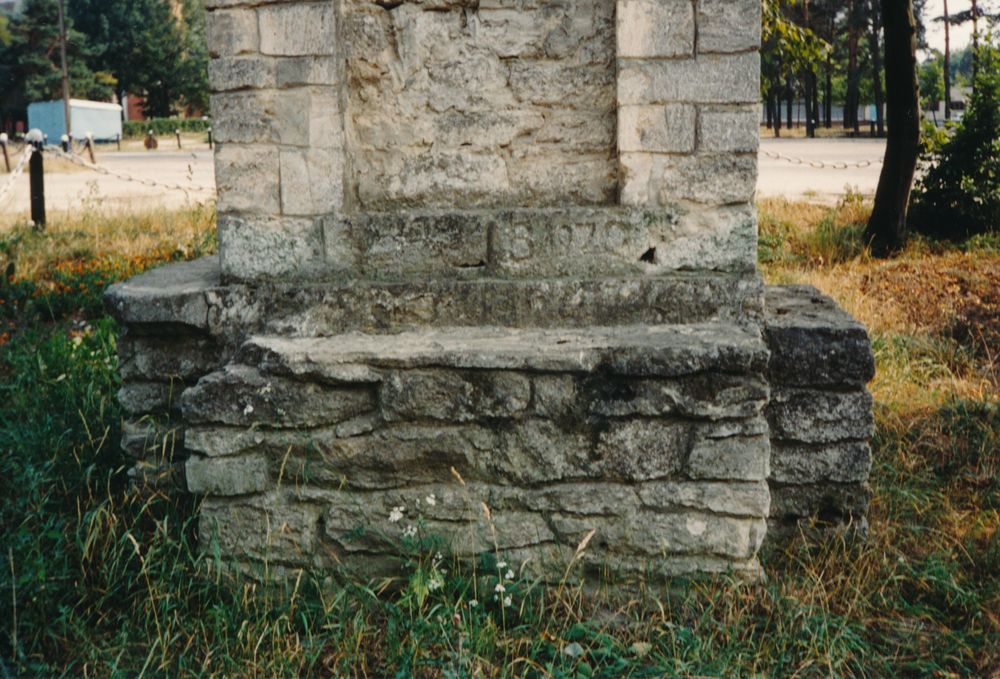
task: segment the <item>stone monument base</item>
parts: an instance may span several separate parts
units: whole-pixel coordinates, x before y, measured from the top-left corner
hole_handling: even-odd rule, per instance
[[[872,401],[864,387],[874,369],[866,331],[813,288],[763,288],[752,274],[680,273],[659,277],[501,281],[477,279],[428,282],[297,283],[293,286],[222,284],[214,257],[197,262],[167,266],[110,288],[107,301],[124,328],[121,343],[122,404],[127,413],[123,446],[137,458],[136,477],[170,481],[202,497],[200,535],[239,568],[266,563],[291,568],[354,567],[367,576],[393,572],[401,541],[439,536],[460,556],[494,551],[548,579],[558,579],[583,538],[595,530],[583,558],[584,573],[640,576],[732,571],[756,576],[761,542],[791,534],[802,519],[817,518],[828,525],[865,525]]]

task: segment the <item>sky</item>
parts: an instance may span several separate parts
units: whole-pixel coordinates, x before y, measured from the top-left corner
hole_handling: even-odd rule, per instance
[[[936,22],[931,19],[943,15],[943,0],[927,0],[924,20],[927,31],[927,40],[931,47],[944,52],[944,27],[942,22]],[[951,26],[951,45],[953,50],[963,48],[971,42],[972,27],[970,22],[964,26]],[[948,7],[950,14],[968,10],[972,7],[970,0],[949,0]],[[985,26],[981,25],[980,30],[985,30]]]

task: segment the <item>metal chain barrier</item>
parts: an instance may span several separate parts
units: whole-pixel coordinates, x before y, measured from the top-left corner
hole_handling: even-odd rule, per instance
[[[811,161],[800,158],[787,156],[760,148],[760,152],[765,156],[769,158],[785,161],[797,165],[806,165],[812,168],[819,169],[836,169],[841,170],[866,168],[876,164],[883,164],[883,159],[856,161],[849,162],[843,161]]]
[[[4,184],[0,189],[0,204],[4,199],[19,177],[23,172],[26,165],[31,156],[34,151],[33,147],[29,145],[24,150],[21,157]]]
[[[188,185],[160,182],[149,179],[138,178],[124,172],[110,170],[104,167],[90,163],[79,157],[65,152],[58,146],[48,145],[45,150],[80,166],[104,175],[114,177],[126,181],[137,183],[151,187],[157,187],[185,191],[214,191],[216,188],[192,184]]]

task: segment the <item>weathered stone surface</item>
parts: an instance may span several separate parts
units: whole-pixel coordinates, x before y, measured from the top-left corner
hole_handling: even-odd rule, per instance
[[[179,335],[151,337],[126,335],[119,340],[119,373],[123,380],[170,380],[193,381],[220,366],[221,350],[211,338],[201,335]]]
[[[731,373],[760,373],[768,357],[759,337],[738,327],[715,324],[676,326],[632,326],[573,329],[445,328],[385,336],[355,333],[329,338],[307,338],[255,337],[242,346],[237,359],[275,373],[350,382],[374,382],[372,369],[406,369],[430,367],[449,367],[465,369],[583,372],[605,371],[617,375],[675,377],[714,370]]]
[[[223,57],[241,54],[251,54],[256,52],[258,48],[258,26],[256,14],[252,9],[241,8],[207,12],[206,17],[206,42],[208,46],[210,55]]]
[[[807,443],[824,443],[854,440],[866,440],[874,434],[873,402],[871,396],[865,388],[843,392],[779,387],[772,390],[772,399],[767,409],[767,415],[772,431],[772,438]]]
[[[211,60],[208,66],[208,73],[210,85],[214,91],[221,92],[245,89],[263,89],[276,87],[277,81],[276,77],[277,65],[275,60],[258,56],[248,55],[249,56],[222,57]]]
[[[776,383],[792,386],[860,386],[871,380],[875,372],[875,362],[867,332],[863,326],[851,317],[830,299],[811,286],[768,286],[766,296],[765,336],[772,356],[769,369],[770,376]]]
[[[708,104],[758,103],[759,99],[759,56],[755,51],[729,55],[701,55],[694,59],[654,60],[629,60],[620,63],[617,85],[617,97],[620,105],[666,104],[678,102]]]
[[[756,189],[757,173],[756,156],[731,154],[671,155],[636,153],[622,153],[621,160],[623,173],[622,202],[627,205],[644,206],[665,206],[681,201],[710,204],[733,203],[745,203],[751,200]]]
[[[135,459],[158,458],[173,459],[175,452],[180,452],[184,450],[184,427],[178,423],[167,420],[160,421],[152,417],[143,417],[138,419],[126,419],[122,425],[121,448]]]
[[[759,145],[759,112],[757,106],[722,107],[704,106],[699,108],[698,121],[698,129],[699,151],[705,153],[756,153]]]
[[[185,475],[188,491],[197,494],[205,494],[213,496],[231,496],[255,493],[267,490],[272,485],[267,461],[261,454],[237,457],[213,458],[190,457],[185,464]]]
[[[391,333],[427,326],[468,326],[494,324],[515,327],[569,327],[585,325],[597,317],[607,326],[639,322],[657,324],[752,321],[759,317],[763,289],[758,276],[682,273],[660,278],[625,278],[570,280],[534,280],[498,282],[492,280],[310,284],[292,285],[222,286],[216,257],[192,262],[167,265],[110,288],[105,298],[114,316],[137,332],[163,334],[157,324],[189,326],[208,331],[222,345],[236,344],[246,332],[301,336],[337,334],[354,330]]]
[[[619,133],[618,144],[620,152],[689,153],[694,151],[696,138],[696,109],[693,105],[674,104],[670,105],[649,105],[623,106],[619,108]]]
[[[835,484],[831,483],[789,485],[771,484],[771,517],[777,519],[794,519],[812,517],[832,523],[841,523],[854,517],[863,517],[866,513],[872,492],[866,483]]]
[[[224,369],[203,378],[183,395],[182,406],[186,421],[194,423],[216,423],[248,426],[256,424],[289,427],[312,427],[341,422],[362,413],[375,409],[374,387],[368,386],[328,388],[312,383],[301,383],[284,378],[264,374],[249,366],[229,365]]]
[[[721,480],[730,479],[753,481],[768,479],[770,448],[768,439],[762,436],[752,437],[733,436],[722,438],[708,438],[696,443],[690,453],[687,465],[687,473],[691,478],[700,480],[717,479]]]
[[[619,57],[675,57],[692,55],[694,51],[695,23],[693,4],[682,0],[618,0],[617,5],[617,49]]]
[[[634,416],[664,416],[675,415],[684,417],[716,419],[753,417],[762,410],[768,399],[768,388],[762,378],[712,373],[705,373],[676,380],[617,380],[604,375],[585,380],[577,390],[579,402],[592,414],[613,417]]]
[[[290,3],[262,6],[258,9],[260,37],[260,53],[267,55],[297,56],[306,55],[329,55],[334,53],[336,30],[336,14],[334,2],[302,3]]]
[[[771,481],[782,484],[819,483],[825,482],[841,483],[864,482],[868,479],[872,464],[871,448],[867,441],[850,441],[836,444],[816,445],[773,443],[771,450]]]
[[[616,174],[614,157],[615,75],[614,1],[582,0],[569,4],[480,5],[473,11],[460,3],[404,3],[389,10],[371,2],[353,2],[345,5],[343,39],[346,53],[349,107],[345,122],[352,137],[357,199],[365,210],[425,207],[605,204],[614,201]]]
[[[388,421],[428,419],[455,422],[467,422],[485,418],[509,418],[525,411],[531,399],[531,384],[527,377],[514,373],[491,371],[395,371],[383,381],[379,395],[382,416]]]
[[[698,0],[698,45],[699,53],[723,53],[756,50],[760,47],[761,3],[756,0]]]
[[[179,381],[156,382],[146,381],[131,381],[125,383],[117,393],[118,400],[125,412],[130,415],[165,414],[178,408],[181,393],[185,385]]]
[[[226,276],[265,279],[281,276],[303,276],[323,269],[323,245],[321,227],[317,220],[307,217],[233,216],[219,216],[218,224],[220,259],[225,265],[222,274]]]
[[[320,509],[314,505],[298,502],[280,491],[243,501],[209,498],[202,502],[199,519],[199,540],[203,549],[208,550],[214,544],[218,546],[219,551],[234,559],[247,558],[272,562],[304,565],[315,562]]]
[[[218,144],[215,154],[215,171],[217,194],[217,207],[221,217],[231,213],[278,214],[280,207],[279,189],[280,185],[279,167],[274,149],[267,145]],[[245,262],[226,262],[230,267],[238,269]],[[227,258],[222,254],[224,263]]]

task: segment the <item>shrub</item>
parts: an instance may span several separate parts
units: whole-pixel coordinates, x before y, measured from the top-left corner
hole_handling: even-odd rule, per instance
[[[973,235],[1000,230],[1000,48],[987,44],[981,48],[974,91],[968,110],[951,137],[941,142],[933,140],[927,143],[921,161],[924,173],[915,188],[909,221],[911,230],[941,237],[963,239]]]

